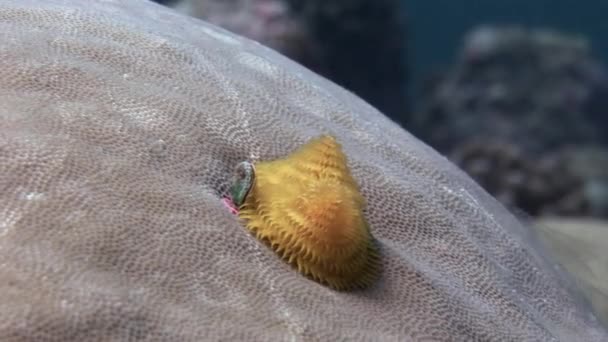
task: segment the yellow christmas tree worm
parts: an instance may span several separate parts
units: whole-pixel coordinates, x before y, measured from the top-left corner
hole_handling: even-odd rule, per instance
[[[248,229],[259,239],[267,243],[281,258],[295,267],[300,272],[335,289],[344,290],[368,286],[377,277],[379,269],[378,254],[363,213],[365,202],[347,166],[347,159],[337,141],[332,136],[323,136],[311,141],[284,159],[255,163],[243,162],[238,165],[230,192],[233,201],[238,210],[238,216],[243,219]]]

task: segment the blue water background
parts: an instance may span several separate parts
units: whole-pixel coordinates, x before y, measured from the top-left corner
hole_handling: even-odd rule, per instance
[[[403,0],[403,8],[409,32],[407,43],[410,56],[410,76],[414,83],[438,68],[444,68],[453,62],[465,34],[474,27],[485,24],[492,25],[521,25],[531,28],[548,28],[587,37],[596,56],[608,65],[608,0]]]

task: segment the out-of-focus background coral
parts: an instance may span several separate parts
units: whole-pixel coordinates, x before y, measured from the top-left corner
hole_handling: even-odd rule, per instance
[[[515,213],[524,213],[550,251],[574,277],[604,321],[608,324],[608,66],[608,20],[608,0],[512,0],[482,1],[460,0],[158,0],[158,2],[258,41],[284,54],[357,94],[415,135],[456,163],[488,191]]]

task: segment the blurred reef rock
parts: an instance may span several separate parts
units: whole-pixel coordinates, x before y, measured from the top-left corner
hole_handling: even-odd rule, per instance
[[[466,37],[464,46],[454,66],[425,87],[408,127],[424,140],[456,162],[486,189],[509,207],[519,208],[532,215],[575,215],[608,216],[608,168],[598,169],[594,163],[608,158],[606,130],[608,119],[604,112],[608,106],[608,73],[606,68],[592,56],[589,45],[584,38],[543,30],[529,30],[513,27],[504,28],[482,27],[473,31]]]
[[[278,51],[291,58],[300,60],[309,64],[314,63],[316,56],[315,41],[309,32],[307,24],[292,14],[286,2],[282,0],[183,0],[169,4],[177,10],[188,15],[200,18],[231,31],[250,38]]]
[[[581,218],[544,218],[537,221],[534,226],[542,244],[546,247],[552,257],[568,272],[572,275],[576,285],[587,299],[603,323],[608,326],[608,254],[606,250],[606,241],[608,241],[608,222],[604,221]]]
[[[608,216],[608,149],[596,147],[583,146],[566,150],[564,154],[566,158],[565,163],[569,173],[575,175],[580,179],[584,180],[583,188],[582,190],[588,204],[586,212],[589,216],[602,217]]]
[[[400,0],[347,0],[176,0],[167,4],[188,15],[198,17],[231,31],[255,40],[278,51],[355,93],[397,122],[402,122],[406,104],[406,82],[407,78],[405,24]]]
[[[535,216],[549,215],[576,216],[589,211],[589,202],[584,191],[584,180],[579,177],[567,167],[567,157],[561,152],[544,154],[537,157],[532,156],[515,143],[504,141],[480,138],[479,140],[466,142],[458,145],[450,152],[450,158],[500,201],[511,209],[522,209],[528,214]]]

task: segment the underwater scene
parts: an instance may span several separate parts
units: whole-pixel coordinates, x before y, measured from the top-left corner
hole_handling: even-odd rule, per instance
[[[607,1],[535,0],[460,1],[442,0],[232,0],[158,1],[190,15],[206,20],[271,47],[360,96],[407,130],[449,158],[521,219],[533,221],[543,240],[564,266],[575,275],[597,311],[608,322],[608,41]]]
[[[493,341],[608,342],[608,0],[136,0],[0,0],[0,341],[307,341],[489,342]]]

